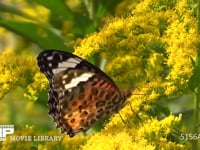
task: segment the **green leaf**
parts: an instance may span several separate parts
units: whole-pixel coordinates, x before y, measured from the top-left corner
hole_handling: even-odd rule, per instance
[[[5,13],[9,13],[13,15],[17,15],[25,18],[30,20],[34,20],[37,19],[27,14],[16,8],[15,7],[0,3],[0,12]],[[5,19],[3,14],[2,16],[1,14],[2,19]]]
[[[59,0],[54,1],[52,0],[48,1],[48,4],[46,0],[37,0],[32,2],[36,2],[41,5],[49,9],[51,13],[50,20],[50,24],[51,24],[58,29],[59,29],[63,26],[63,22],[66,21],[70,21],[73,23],[73,27],[72,31],[75,35],[77,37],[83,37],[83,35],[94,32],[96,28],[95,29],[94,22],[88,18],[90,17],[86,15],[84,15],[88,13],[82,11],[78,13],[79,12],[74,12],[63,2],[65,1]]]
[[[2,26],[8,29],[9,30],[13,31],[13,32],[25,37],[32,41],[36,43],[41,47],[45,49],[53,48],[56,49],[67,49],[67,46],[64,44],[66,41],[52,29],[48,28],[44,26],[40,26],[36,24],[28,22],[21,22],[4,20],[0,20],[0,26]]]
[[[193,74],[190,79],[188,84],[190,89],[193,91],[195,91],[196,88],[200,86],[200,51],[196,60],[196,63],[194,67]],[[192,62],[194,62],[192,59],[191,57]]]
[[[87,17],[88,16],[83,16],[83,15],[78,13],[74,13],[74,25],[73,32],[74,34],[82,37],[83,35],[88,34],[94,32],[96,28],[95,27],[94,22]]]
[[[74,18],[74,14],[73,13],[70,9],[64,2],[63,0],[59,0],[53,1],[55,0],[49,0],[48,2],[45,0],[39,0],[33,1],[31,0],[31,4],[32,2],[36,3],[35,2],[43,6],[48,9],[49,9],[50,13],[50,19],[49,17],[50,24],[54,26],[54,27],[58,29],[62,28],[63,22],[67,20],[73,22]]]
[[[108,0],[110,1],[106,0],[100,0],[102,1],[98,1],[100,2],[95,4],[97,4],[96,8],[97,6],[97,10],[95,16],[96,20],[97,20],[102,17],[106,15],[108,12],[112,12],[116,6],[118,3],[119,5],[119,2],[123,1],[121,0]]]
[[[66,6],[63,0],[47,0],[49,1],[43,0],[35,0],[31,2],[37,2],[37,3],[42,5],[50,10],[51,10],[51,12],[55,18],[56,19],[60,19],[64,20],[65,19],[69,20],[73,20],[73,13],[69,8],[68,6],[67,8],[67,4]]]

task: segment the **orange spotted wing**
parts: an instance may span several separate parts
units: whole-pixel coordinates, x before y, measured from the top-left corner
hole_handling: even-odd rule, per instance
[[[48,103],[49,107],[49,113],[53,118],[57,125],[57,128],[60,128],[62,133],[67,133],[71,137],[78,133],[82,131],[86,131],[94,124],[108,115],[118,112],[124,105],[125,100],[131,95],[131,90],[120,91],[113,81],[103,72],[99,69],[90,63],[84,60],[79,57],[69,53],[57,50],[45,50],[39,54],[37,58],[39,67],[41,72],[45,74],[49,81],[50,86]]]

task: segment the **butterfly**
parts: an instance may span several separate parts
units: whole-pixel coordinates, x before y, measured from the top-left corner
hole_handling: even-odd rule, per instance
[[[67,133],[71,137],[75,136],[78,133],[87,131],[89,128],[100,120],[108,116],[118,112],[125,104],[126,100],[131,94],[132,91],[129,89],[121,91],[116,85],[110,77],[109,77],[102,71],[87,61],[77,56],[70,53],[58,50],[45,50],[38,55],[37,59],[40,70],[47,78],[49,82],[50,88],[48,95],[49,115],[51,115],[53,119],[56,124],[57,128],[60,128],[61,133]]]

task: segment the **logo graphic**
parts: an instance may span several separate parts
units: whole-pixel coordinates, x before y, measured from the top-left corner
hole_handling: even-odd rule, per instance
[[[14,132],[14,125],[0,125],[0,141],[5,141],[6,140],[6,136],[9,134],[13,134]]]

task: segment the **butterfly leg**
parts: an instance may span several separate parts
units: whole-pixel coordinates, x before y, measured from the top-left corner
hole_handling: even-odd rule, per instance
[[[134,111],[130,102],[130,101],[125,102],[128,104],[129,104],[130,107],[132,112],[135,114],[138,120],[142,121],[142,120],[137,113],[134,112],[136,111]]]

